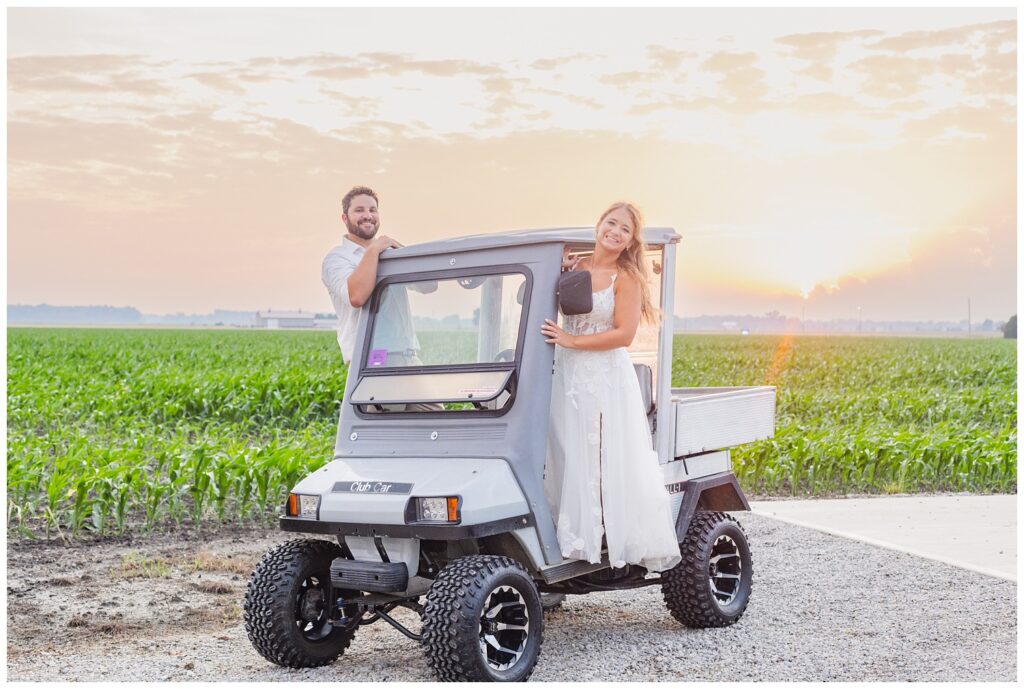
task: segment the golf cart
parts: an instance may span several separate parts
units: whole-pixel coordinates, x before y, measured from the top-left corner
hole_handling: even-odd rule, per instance
[[[538,661],[544,624],[540,593],[579,594],[660,585],[670,615],[689,627],[721,627],[738,621],[747,606],[751,585],[751,557],[743,530],[727,512],[750,508],[732,470],[728,448],[774,434],[775,389],[771,387],[671,388],[672,320],[678,233],[668,228],[648,228],[644,236],[655,273],[652,291],[666,320],[640,329],[630,350],[673,510],[683,561],[660,575],[631,564],[621,568],[562,558],[543,484],[554,350],[539,332],[544,319],[557,319],[559,306],[590,295],[557,290],[564,251],[582,256],[594,251],[594,230],[588,227],[472,236],[388,250],[382,254],[374,293],[361,314],[341,410],[333,460],[303,480],[288,494],[281,530],[330,537],[289,540],[268,552],[253,572],[244,603],[245,628],[255,649],[269,661],[292,668],[322,666],[341,657],[361,625],[383,621],[424,646],[427,661],[440,680],[519,681],[527,679]],[[390,614],[399,605],[420,614],[421,629],[410,629]]]

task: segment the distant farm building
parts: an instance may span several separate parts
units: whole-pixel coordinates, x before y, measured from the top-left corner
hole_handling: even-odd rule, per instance
[[[271,329],[292,328],[316,328],[316,314],[303,312],[271,311],[257,311],[254,318],[254,327]]]

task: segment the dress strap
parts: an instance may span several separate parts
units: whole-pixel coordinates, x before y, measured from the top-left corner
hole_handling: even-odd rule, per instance
[[[611,277],[611,281],[613,285],[617,277],[617,273],[613,273]]]

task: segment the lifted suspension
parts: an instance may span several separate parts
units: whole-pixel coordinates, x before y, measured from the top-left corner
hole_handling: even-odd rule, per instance
[[[339,599],[336,604],[335,612],[338,625],[346,631],[374,623],[379,620],[383,620],[407,637],[417,642],[422,641],[422,635],[413,632],[388,614],[392,610],[397,607],[405,607],[422,616],[424,608],[415,600],[404,600],[375,603],[360,603],[356,601],[346,601]],[[344,608],[353,605],[357,607],[356,615],[347,616]]]

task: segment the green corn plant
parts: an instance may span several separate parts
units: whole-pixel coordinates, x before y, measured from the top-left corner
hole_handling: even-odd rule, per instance
[[[51,525],[60,533],[59,515],[61,503],[68,498],[68,486],[72,477],[54,467],[53,473],[51,473],[46,482],[46,505],[45,509],[46,529],[46,537],[49,538],[49,529]]]
[[[89,478],[81,478],[75,483],[70,523],[72,536],[79,534],[84,527],[86,521],[90,515],[92,505],[91,492],[92,494],[91,482]]]
[[[164,499],[169,490],[170,486],[165,483],[159,483],[152,479],[145,485],[143,501],[145,512],[144,530],[148,532],[151,531],[156,527],[161,516],[164,510]]]

